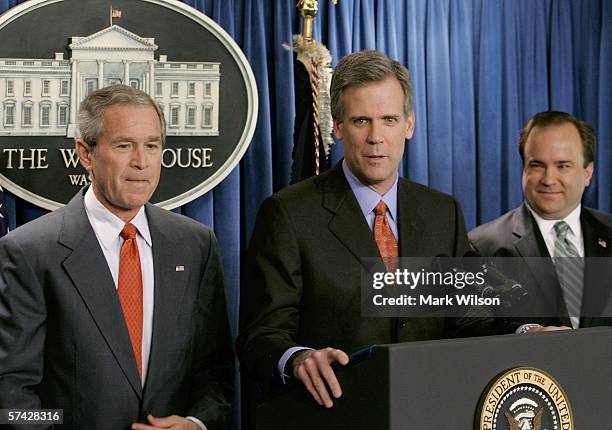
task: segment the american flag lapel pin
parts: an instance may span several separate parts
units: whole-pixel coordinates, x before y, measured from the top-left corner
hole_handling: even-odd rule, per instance
[[[176,265],[175,267],[175,271],[178,272],[184,272],[185,270],[185,266],[183,265]]]
[[[598,245],[603,248],[607,248],[607,243],[604,239],[600,238],[598,240]]]

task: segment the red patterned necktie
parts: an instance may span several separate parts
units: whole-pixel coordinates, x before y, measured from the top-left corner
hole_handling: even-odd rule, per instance
[[[374,237],[379,250],[388,271],[395,271],[398,267],[398,259],[399,255],[398,250],[398,244],[389,224],[386,214],[387,210],[386,204],[381,199],[374,209],[376,215],[374,225]]]
[[[143,314],[143,294],[141,268],[139,253],[136,239],[137,229],[132,223],[126,223],[120,235],[125,239],[121,249],[119,269],[118,293],[136,360],[139,374],[142,379],[142,336]]]

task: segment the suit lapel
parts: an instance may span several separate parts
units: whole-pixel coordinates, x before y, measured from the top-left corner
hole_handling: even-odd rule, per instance
[[[165,388],[156,386],[161,379],[159,377],[164,361],[168,359],[168,353],[173,350],[176,343],[176,317],[181,310],[181,302],[185,289],[185,284],[177,281],[177,273],[184,275],[187,272],[177,272],[177,261],[183,253],[177,239],[167,235],[167,229],[161,229],[165,224],[167,228],[164,210],[147,203],[146,208],[152,244],[154,271],[154,306],[152,336],[148,370],[145,388],[146,393],[154,393]],[[184,271],[194,270],[194,268],[182,266]]]
[[[548,258],[533,258],[536,257],[550,257],[543,238],[529,211],[524,204],[513,216],[513,234],[516,238],[514,245],[519,256],[523,257],[532,276],[536,280],[535,284],[538,291],[533,294],[538,297],[543,297],[548,305],[548,309],[551,309],[558,313],[560,288],[553,262]],[[564,320],[565,323],[569,324],[569,319]]]
[[[87,217],[84,207],[83,191],[66,206],[63,223],[59,238],[59,243],[73,250],[71,254],[66,258],[62,264],[78,291],[102,335],[116,359],[124,374],[138,396],[142,397],[142,388],[128,332],[114,283],[104,255]]]
[[[357,260],[366,272],[371,275],[376,272],[382,272],[386,270],[376,242],[357,200],[348,183],[342,170],[342,163],[338,162],[326,175],[323,185],[323,207],[333,214],[329,222],[329,230],[346,248]],[[368,299],[362,297],[362,289],[358,285],[354,288],[349,290],[346,297],[342,299],[348,309],[359,309],[363,301]],[[361,283],[363,288],[363,277]]]
[[[364,260],[364,258],[381,257],[372,233],[362,213],[358,203],[345,177],[339,162],[328,174],[323,184],[323,207],[333,213],[332,217],[329,223],[329,229],[368,271],[372,270],[373,262]]]
[[[611,229],[599,222],[591,213],[588,208],[583,208],[581,215],[585,256],[585,273],[582,312],[584,316],[581,321],[581,327],[589,327],[594,317],[601,315],[611,296],[612,286],[610,282],[612,278],[612,265],[609,260],[612,255],[612,233]]]
[[[400,257],[422,257],[418,250],[429,249],[428,236],[422,233],[426,230],[425,220],[420,209],[421,202],[417,199],[411,198],[409,187],[401,178],[398,182],[398,222]]]
[[[362,257],[381,257],[372,233],[362,213],[358,203],[341,169],[341,163],[338,163],[330,172],[324,187],[323,206],[334,213],[329,225],[330,230],[351,252],[354,256],[363,263]],[[409,186],[400,178],[398,185],[398,228],[400,253],[400,257],[417,256],[415,250],[427,248],[427,246],[421,246],[421,242],[427,240],[424,234],[420,234],[426,221],[420,212],[420,202],[410,198]],[[368,268],[372,264],[363,264]]]

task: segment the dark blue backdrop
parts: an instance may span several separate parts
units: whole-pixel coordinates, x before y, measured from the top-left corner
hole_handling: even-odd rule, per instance
[[[607,211],[612,209],[611,177],[612,157],[612,0],[341,0],[336,7],[326,0],[319,0],[319,14],[315,21],[315,37],[331,50],[335,63],[343,54],[362,49],[379,49],[407,65],[413,75],[416,97],[416,132],[408,145],[402,165],[403,175],[454,195],[461,201],[469,228],[492,219],[521,203],[520,177],[522,168],[517,149],[518,132],[523,122],[535,112],[551,109],[567,111],[589,122],[596,128],[599,141],[595,178],[587,193],[586,204]],[[259,91],[259,118],[253,142],[239,166],[214,190],[180,209],[184,214],[212,226],[218,236],[224,261],[226,282],[233,328],[237,326],[238,314],[240,258],[250,236],[258,206],[263,198],[288,184],[290,177],[294,107],[292,54],[283,48],[299,30],[299,18],[293,0],[184,0],[210,16],[232,35],[245,52],[253,68]],[[38,216],[43,212],[5,192],[5,203],[11,229]],[[342,145],[335,145],[332,151],[332,163],[342,158]],[[22,1],[0,0],[0,13]]]

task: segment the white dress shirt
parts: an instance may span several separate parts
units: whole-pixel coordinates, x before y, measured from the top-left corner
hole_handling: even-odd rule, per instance
[[[138,229],[137,243],[141,264],[143,291],[143,317],[142,340],[142,386],[145,383],[148,367],[152,333],[152,324],[154,304],[154,271],[153,266],[152,243],[144,205],[130,222]],[[103,252],[115,284],[118,289],[119,264],[121,248],[124,240],[120,235],[125,223],[100,203],[93,192],[93,188],[89,186],[84,199],[85,209],[90,223],[95,233]]]
[[[555,224],[560,221],[564,221],[569,225],[569,230],[567,234],[567,238],[575,247],[580,257],[584,257],[584,247],[583,234],[580,221],[581,209],[581,205],[579,205],[563,219],[553,220],[548,220],[544,219],[534,211],[527,205],[527,207],[532,214],[539,228],[541,234],[545,242],[550,256],[553,257],[554,255],[555,242],[557,238],[554,228]]]
[[[142,343],[142,375],[141,382],[144,388],[147,373],[152,335],[152,327],[154,304],[154,271],[151,236],[144,205],[130,222],[137,228],[138,232],[136,239],[140,258],[143,288],[143,320]],[[119,218],[102,205],[95,195],[91,186],[85,194],[84,203],[87,216],[102,249],[115,284],[115,288],[118,289],[119,264],[121,248],[124,242],[120,234],[126,222]],[[197,418],[190,416],[186,418],[196,423],[202,430],[206,430],[206,426]]]

